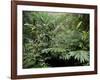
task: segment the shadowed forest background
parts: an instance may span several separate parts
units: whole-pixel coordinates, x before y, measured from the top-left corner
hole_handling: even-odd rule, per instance
[[[89,49],[90,49],[89,42],[89,14],[64,13],[44,12],[43,12],[24,11],[23,12],[23,68],[38,68],[55,67],[59,67],[76,66],[88,66],[89,64],[89,54],[90,56]]]

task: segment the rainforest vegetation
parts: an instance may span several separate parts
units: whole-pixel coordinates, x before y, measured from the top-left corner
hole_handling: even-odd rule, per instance
[[[89,64],[89,54],[90,56],[89,49],[90,49],[89,42],[89,14],[70,13],[52,12],[43,12],[27,11],[23,11],[23,49],[23,68],[40,68],[55,67],[59,67],[76,66],[88,66]]]

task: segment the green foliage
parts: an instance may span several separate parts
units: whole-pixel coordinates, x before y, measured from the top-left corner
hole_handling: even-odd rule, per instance
[[[87,14],[61,13],[40,12],[23,11],[23,68],[34,68],[41,67],[41,68],[45,67],[49,67],[56,66],[56,67],[63,66],[70,66],[70,65],[74,66],[89,65],[89,15]],[[54,64],[52,64],[55,59],[56,63]],[[61,65],[56,65],[59,64]],[[62,60],[62,64],[61,62]],[[72,60],[74,61],[71,61]],[[74,63],[76,64],[73,64]]]
[[[87,51],[71,51],[70,53],[69,51],[69,56],[74,57],[74,59],[76,59],[82,63],[88,62],[89,60],[89,52]]]

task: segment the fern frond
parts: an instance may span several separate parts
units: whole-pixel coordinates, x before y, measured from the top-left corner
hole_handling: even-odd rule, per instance
[[[82,63],[86,62],[85,61],[89,62],[89,51],[72,51],[68,53],[70,54],[69,55],[73,57]]]

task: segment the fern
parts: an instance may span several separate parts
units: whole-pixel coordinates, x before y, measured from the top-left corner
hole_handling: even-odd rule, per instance
[[[89,62],[89,52],[87,51],[73,51],[69,52],[69,54],[72,58],[73,56],[75,60],[76,58],[79,62],[80,60],[80,64],[81,63]]]

